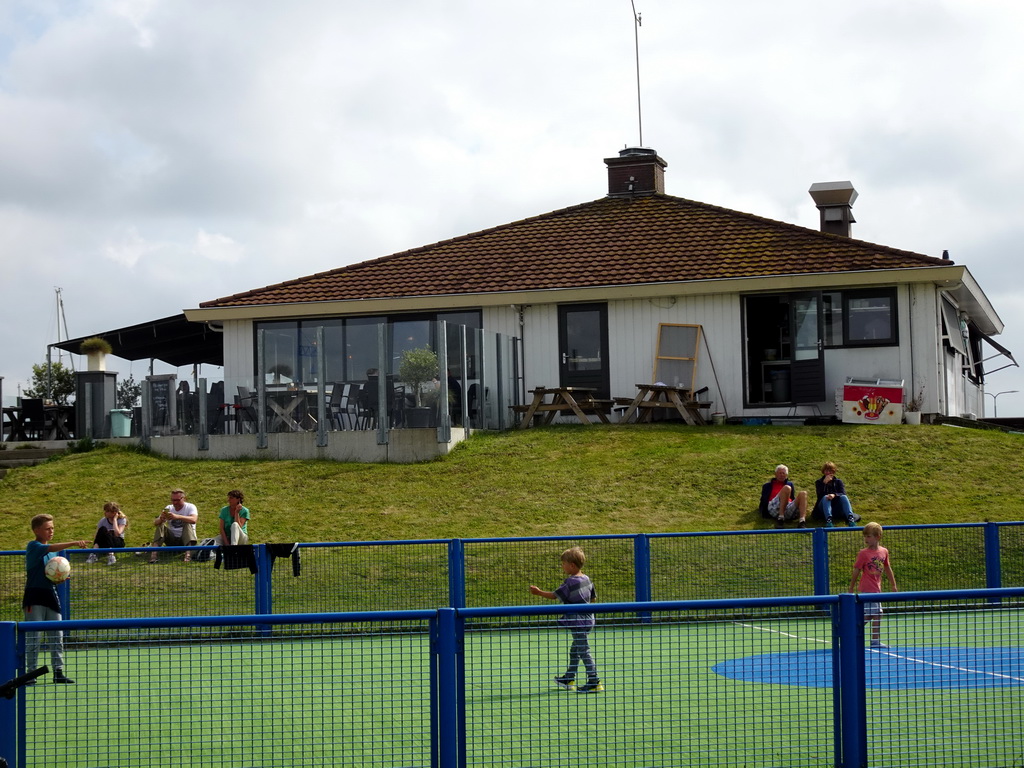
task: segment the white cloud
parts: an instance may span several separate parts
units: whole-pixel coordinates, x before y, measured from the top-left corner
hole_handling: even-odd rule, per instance
[[[245,248],[227,236],[214,233],[209,233],[202,229],[197,233],[196,242],[196,252],[201,258],[220,263],[238,263],[243,259]]]
[[[173,313],[211,298],[378,256],[600,197],[606,192],[603,158],[638,140],[634,35],[629,2],[475,3],[464,0],[359,4],[306,0],[275,4],[233,0],[81,0],[70,4],[15,0],[0,6],[0,252],[5,278],[0,290],[0,370],[7,394],[44,352],[47,338],[12,332],[51,304],[53,286],[62,284],[73,335],[86,334]],[[1024,356],[1024,329],[1009,308],[1022,302],[1024,100],[1015,97],[1024,74],[1018,33],[1024,10],[1015,0],[864,0],[850,5],[807,0],[737,0],[716,4],[685,0],[636,0],[645,21],[639,31],[644,141],[668,160],[667,192],[814,227],[818,216],[805,190],[815,181],[850,179],[858,189],[856,236],[938,256],[945,247],[979,279],[1008,325],[1002,343]],[[1000,397],[1000,413],[1024,413],[1024,394]],[[1014,383],[1000,388],[1024,390],[1024,376],[1016,369],[996,375]]]

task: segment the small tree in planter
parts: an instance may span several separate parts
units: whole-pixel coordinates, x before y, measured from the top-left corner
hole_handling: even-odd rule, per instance
[[[439,375],[438,359],[436,354],[427,347],[404,351],[398,371],[398,378],[411,387],[416,407],[422,407],[422,388],[425,383],[431,381]]]
[[[142,386],[134,380],[134,376],[130,374],[127,378],[121,381],[117,384],[115,401],[118,409],[133,409],[139,401],[141,397]]]
[[[105,357],[113,352],[111,344],[101,337],[89,337],[82,341],[80,345],[80,353],[86,355],[88,359],[88,369],[91,371],[101,371],[105,370]]]

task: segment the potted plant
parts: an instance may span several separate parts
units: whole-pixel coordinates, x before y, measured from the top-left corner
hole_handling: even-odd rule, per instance
[[[922,389],[913,397],[904,404],[904,420],[907,425],[921,425],[921,409],[923,405],[924,394]]]
[[[409,387],[413,396],[415,407],[410,409],[406,409],[407,422],[410,427],[423,426],[429,426],[431,409],[423,407],[423,385],[439,376],[438,355],[428,348],[418,348],[404,351],[398,371],[398,378]]]
[[[111,344],[101,337],[89,337],[82,341],[80,345],[80,353],[87,356],[88,366],[88,371],[105,371],[105,357],[113,352]]]

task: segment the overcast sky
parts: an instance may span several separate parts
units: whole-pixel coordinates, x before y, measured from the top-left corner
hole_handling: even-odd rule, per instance
[[[57,335],[54,288],[61,288],[71,338],[170,315],[209,299],[387,254],[602,197],[606,191],[605,158],[639,142],[632,8],[629,0],[407,1],[265,0],[5,0],[0,6],[0,374],[8,401]],[[667,193],[815,228],[819,217],[806,190],[813,182],[851,179],[858,191],[854,237],[966,263],[1007,326],[999,341],[1024,361],[1024,115],[1021,0],[774,0],[634,0],[643,20],[639,31],[644,143],[667,160]],[[1024,371],[1009,368],[989,376],[988,391],[1022,390],[998,398],[999,416],[1024,415]],[[109,368],[142,377],[148,365],[114,360]]]

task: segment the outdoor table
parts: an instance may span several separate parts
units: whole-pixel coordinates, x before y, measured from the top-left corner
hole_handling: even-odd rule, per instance
[[[46,421],[48,425],[47,440],[66,440],[71,439],[71,430],[67,422],[68,416],[74,413],[73,406],[61,405],[55,405],[51,406],[44,406],[44,412],[46,416]]]
[[[655,413],[665,410],[676,410],[687,424],[695,426],[706,423],[699,410],[699,404],[693,400],[693,394],[689,388],[657,384],[636,384],[638,392],[629,405],[619,423],[627,423],[635,414],[637,423],[651,422]]]
[[[300,410],[301,406],[305,406],[309,393],[305,390],[287,390],[267,394],[267,403],[274,416],[274,423],[271,430],[276,432],[279,428],[283,431],[303,431],[302,422],[315,420],[305,407]]]
[[[522,430],[531,426],[535,415],[544,414],[543,424],[550,424],[556,415],[572,413],[580,419],[581,423],[591,424],[588,414],[596,415],[603,423],[610,423],[605,413],[610,409],[611,401],[594,399],[594,388],[576,387],[539,387],[530,391],[533,395],[533,401],[528,405],[513,408],[525,414],[519,426]]]
[[[23,441],[27,440],[24,429],[24,424],[22,419],[21,408],[16,406],[2,407],[2,415],[7,419],[6,436],[1,439],[8,441]]]

